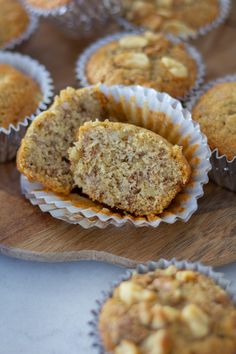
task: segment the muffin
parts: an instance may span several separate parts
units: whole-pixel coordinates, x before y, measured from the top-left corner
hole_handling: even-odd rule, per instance
[[[171,33],[177,35],[191,35],[201,28],[213,22],[220,15],[220,0],[214,0],[151,0],[143,1],[137,0],[122,0],[123,16],[132,23],[137,26],[141,26],[154,31],[162,31],[166,33]]]
[[[68,150],[76,139],[76,133],[81,124],[92,119],[102,118],[106,115],[102,103],[105,98],[97,89],[93,90],[88,89],[76,90],[72,88],[68,88],[60,92],[60,97],[56,97],[53,104],[48,111],[42,112],[33,122],[29,128],[21,144],[17,157],[17,164],[19,171],[25,175],[30,181],[37,181],[41,183],[47,188],[55,192],[67,194],[73,189],[73,180],[68,157]]]
[[[232,160],[236,155],[236,82],[226,82],[222,83],[217,83],[199,98],[193,108],[192,115],[194,120],[199,122],[202,131],[207,136],[209,145],[212,150],[217,148],[220,155],[226,155],[228,160]]]
[[[125,123],[109,122],[97,122],[89,122],[80,127],[78,134],[78,140],[73,148],[69,152],[69,156],[71,163],[71,168],[75,186],[81,188],[83,193],[87,194],[91,199],[105,204],[113,208],[117,208],[138,216],[159,214],[166,208],[188,181],[190,176],[190,167],[182,152],[182,148],[176,145],[174,146],[159,135],[146,129]]]
[[[45,0],[25,0],[27,4],[28,4],[33,7],[46,10],[50,10],[56,8],[66,5],[68,5],[73,0],[49,0],[51,1]]]
[[[156,269],[143,274],[135,273],[127,280],[121,282],[102,306],[98,319],[98,329],[106,352],[117,354],[171,354],[213,354],[236,354],[236,308],[229,295],[209,276],[195,270],[183,269],[177,269],[173,264],[165,269]]]
[[[6,45],[13,40],[21,36],[27,29],[30,23],[30,19],[27,13],[18,0],[0,0],[0,49]]]
[[[126,35],[117,40],[112,41],[98,48],[88,59],[85,70],[89,84],[104,83],[108,85],[120,84],[127,85],[140,85],[146,87],[153,88],[161,92],[165,92],[174,97],[184,97],[192,88],[196,82],[198,69],[196,62],[188,52],[184,43],[174,43],[161,34],[155,34],[151,32],[147,32],[139,35]]]
[[[15,126],[21,121],[35,112],[39,104],[42,99],[42,94],[39,86],[32,78],[16,69],[10,65],[0,63],[0,127],[7,129],[11,124]]]

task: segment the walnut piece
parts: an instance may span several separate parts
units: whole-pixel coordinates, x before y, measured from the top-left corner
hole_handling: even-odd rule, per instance
[[[186,78],[188,75],[188,70],[183,64],[176,60],[168,57],[162,57],[161,59],[161,63],[165,66],[172,75],[178,78]]]
[[[182,311],[182,318],[189,327],[190,328],[192,333],[195,338],[201,338],[205,336],[209,333],[209,319],[207,315],[196,305],[195,304],[191,304],[186,306],[185,307]]]
[[[144,289],[139,285],[132,282],[127,281],[122,283],[119,288],[119,296],[122,301],[127,304],[130,305],[138,301],[151,301],[156,299],[156,293],[153,291],[146,289]]]
[[[150,335],[144,340],[142,347],[142,353],[147,354],[169,354],[171,349],[170,347],[171,345],[170,340],[167,329],[162,329]]]
[[[114,352],[116,354],[140,354],[140,352],[137,346],[132,342],[128,340],[122,340],[119,346],[117,346]]]
[[[185,282],[192,281],[196,280],[197,276],[197,273],[193,271],[189,270],[184,270],[186,271],[178,271],[176,275],[176,279],[182,282]]]
[[[117,56],[114,61],[117,66],[120,66],[125,68],[134,69],[144,69],[149,67],[150,63],[149,59],[148,58],[144,53],[122,53]]]
[[[131,36],[126,36],[122,38],[119,40],[119,44],[121,48],[128,48],[126,49],[133,48],[141,48],[145,47],[148,43],[148,41],[145,37],[139,36],[132,35],[134,36],[129,35]]]

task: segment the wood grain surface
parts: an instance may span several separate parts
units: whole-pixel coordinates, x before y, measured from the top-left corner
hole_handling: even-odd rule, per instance
[[[109,227],[105,230],[93,229],[86,230],[76,225],[71,225],[52,218],[49,214],[41,212],[39,208],[33,206],[21,194],[19,180],[19,175],[15,167],[15,161],[0,165],[0,251],[11,256],[25,259],[45,261],[62,261],[87,259],[102,260],[124,266],[133,266],[138,262],[145,262],[149,260],[156,260],[161,257],[201,261],[211,265],[222,265],[236,260],[236,195],[211,183],[205,187],[205,195],[199,202],[198,212],[186,224],[179,222],[172,225],[163,224],[156,229],[145,228],[137,229],[131,226],[126,226],[122,228]],[[76,57],[91,41],[119,29],[112,23],[104,29],[87,39],[75,40],[68,39],[58,29],[48,22],[42,21],[37,31],[28,42],[16,49],[36,58],[50,70],[54,80],[56,92],[69,85],[77,86],[74,73]],[[236,72],[236,2],[234,2],[230,17],[224,25],[205,36],[193,42],[202,53],[207,65],[207,80]]]

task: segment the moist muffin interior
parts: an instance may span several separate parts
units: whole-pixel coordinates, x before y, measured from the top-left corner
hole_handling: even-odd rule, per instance
[[[158,353],[165,354],[236,354],[236,309],[228,294],[210,278],[200,273],[190,270],[179,270],[173,265],[164,270],[158,270],[144,274],[134,274],[130,280],[124,281],[115,289],[113,294],[103,305],[99,318],[99,330],[106,352],[120,354],[154,354]]]
[[[156,89],[157,91],[169,93],[172,97],[183,97],[189,92],[194,85],[197,77],[197,65],[194,59],[191,57],[183,43],[175,44],[162,35],[147,32],[139,35],[127,35],[116,41],[113,41],[96,50],[90,57],[86,66],[86,73],[89,83],[94,84],[101,82],[110,85],[120,84],[127,85],[139,85]]]

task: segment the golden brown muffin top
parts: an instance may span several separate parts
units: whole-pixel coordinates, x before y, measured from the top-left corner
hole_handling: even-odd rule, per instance
[[[124,16],[130,21],[139,26],[143,26],[154,31],[163,31],[167,33],[180,34],[189,34],[193,33],[200,28],[214,21],[219,14],[220,9],[219,0],[144,0],[122,0],[123,12]]]
[[[65,5],[69,4],[72,1],[70,0],[27,0],[27,2],[28,4],[37,8],[48,10],[49,10]]]
[[[164,270],[158,270],[144,274],[134,274],[130,280],[122,282],[115,290],[111,298],[107,300],[102,309],[99,320],[99,328],[105,348],[109,353],[122,354],[211,354],[236,354],[236,309],[228,294],[210,278],[198,272],[190,270],[179,270],[173,265]]]
[[[146,87],[153,88],[159,91],[168,93],[174,97],[181,97],[188,93],[196,81],[197,71],[197,67],[196,63],[188,53],[183,43],[175,44],[162,35],[148,32],[138,35],[127,35],[118,40],[107,44],[98,49],[90,58],[87,65],[86,72],[89,83],[94,84],[101,82],[110,85],[118,84],[131,85],[141,85]]]
[[[198,101],[193,109],[193,119],[199,122],[202,131],[207,136],[209,145],[212,150],[218,148],[220,155],[226,155],[229,160],[232,160],[236,155],[236,82],[229,82],[225,83],[220,83],[215,85],[204,94],[202,96]]]
[[[16,0],[0,0],[0,48],[2,47],[12,40],[18,37],[25,32],[29,24],[29,17],[27,13],[20,3]]]
[[[42,94],[40,89],[37,83],[32,79],[28,76],[17,70],[13,67],[9,65],[5,64],[0,64],[0,127],[7,128],[11,124],[16,125],[19,121],[24,120],[25,116],[29,116],[35,112],[42,98]]]

